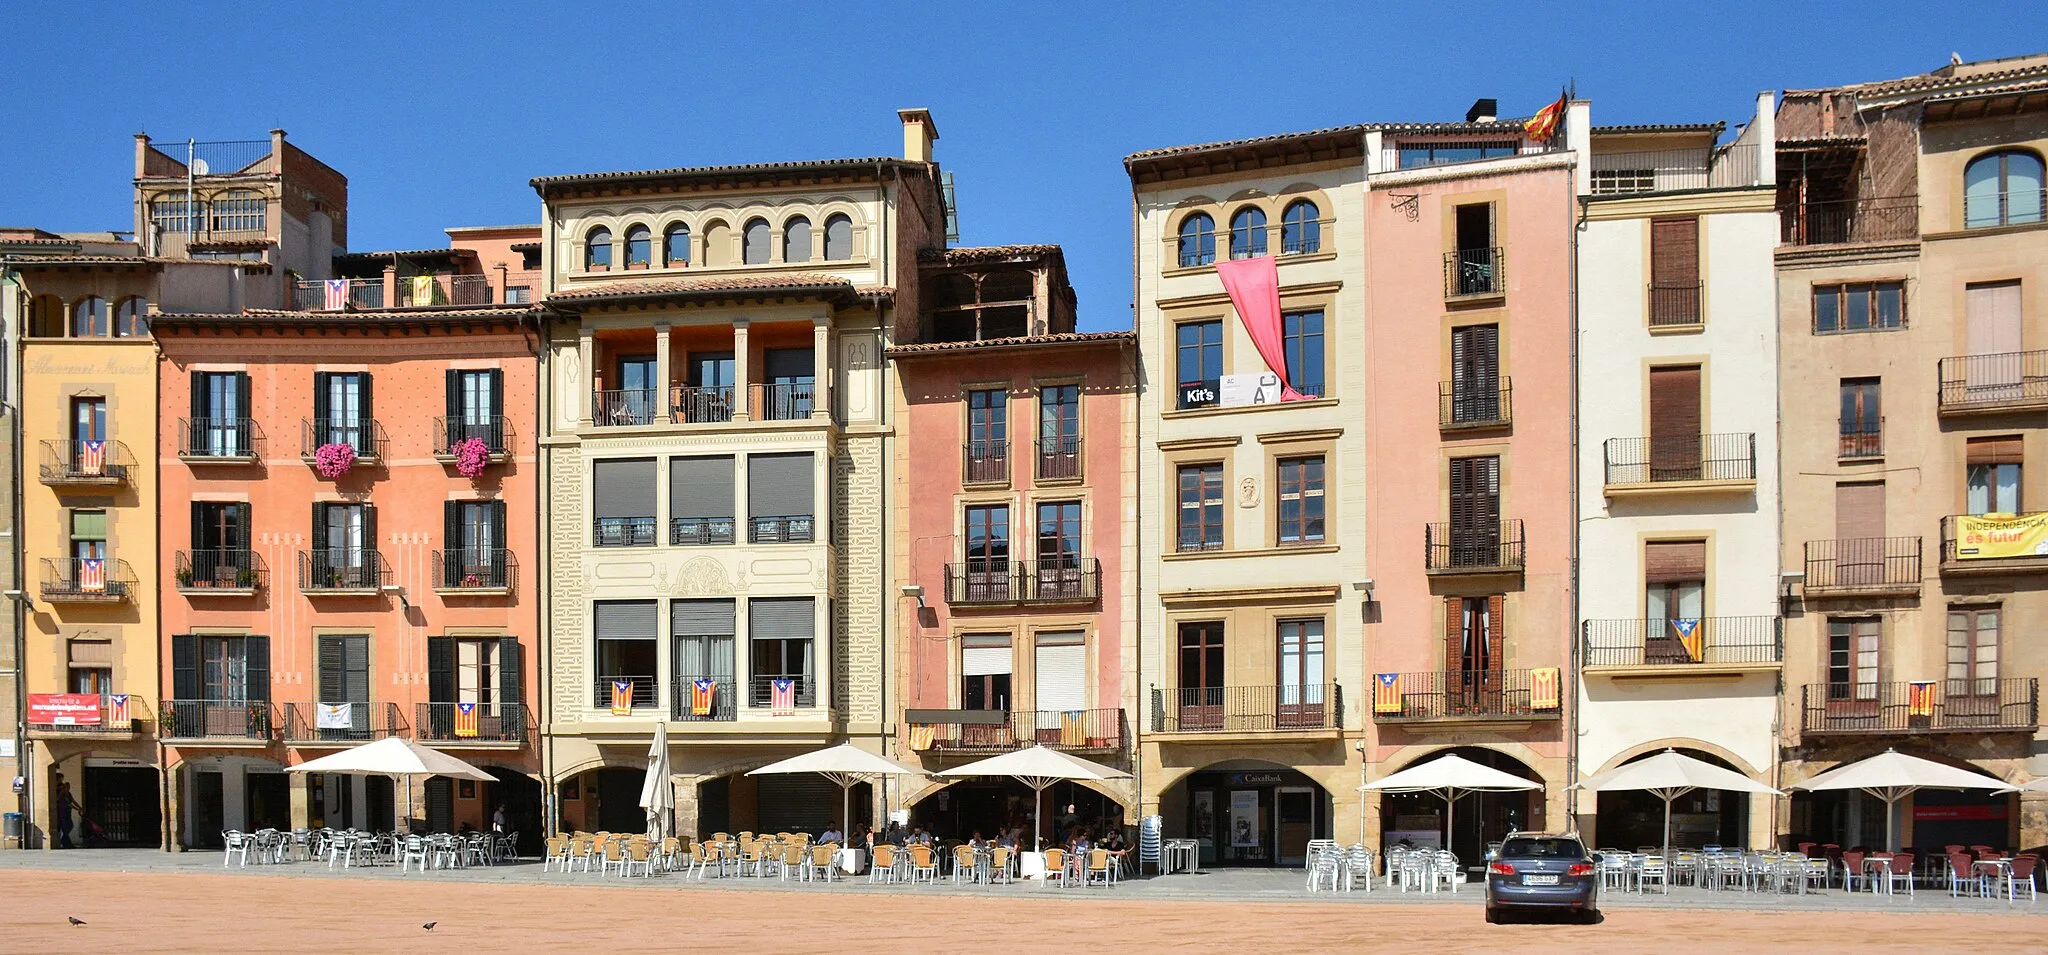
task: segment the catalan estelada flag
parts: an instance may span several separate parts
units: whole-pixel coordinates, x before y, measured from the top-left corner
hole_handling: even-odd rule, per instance
[[[716,681],[709,679],[697,679],[692,682],[691,695],[691,715],[702,717],[711,715],[714,707]]]
[[[1403,709],[1403,696],[1401,686],[1400,673],[1375,673],[1374,685],[1374,713],[1399,714]]]
[[[1935,702],[1934,681],[1913,681],[1908,683],[1908,695],[1907,708],[1909,717],[1918,716],[1933,717]]]
[[[1670,621],[1670,625],[1688,656],[1691,663],[1703,663],[1703,632],[1700,626],[1701,621],[1696,618],[1691,619],[1675,619]]]
[[[80,560],[79,575],[79,586],[81,591],[98,593],[105,590],[106,580],[104,558],[84,558]]]
[[[1568,103],[1568,95],[1562,91],[1555,102],[1545,107],[1525,122],[1525,134],[1529,139],[1539,142],[1548,142],[1554,138],[1562,122]]]
[[[476,702],[456,703],[454,726],[454,735],[459,738],[473,738],[479,736],[479,718]]]
[[[631,716],[634,681],[630,680],[613,680],[611,691],[611,714],[619,716]]]
[[[108,724],[118,726],[129,723],[131,719],[129,704],[130,697],[126,694],[111,694],[108,698]]]
[[[330,279],[325,281],[323,289],[323,310],[339,311],[345,309],[348,299],[348,283],[346,279]]]
[[[1532,669],[1531,674],[1531,688],[1530,692],[1531,708],[1537,710],[1555,710],[1561,707],[1560,669],[1555,667]]]
[[[771,692],[771,709],[777,714],[785,714],[793,712],[795,708],[794,680],[787,678],[778,678],[772,681]]]
[[[78,458],[78,473],[85,475],[100,475],[104,469],[105,453],[105,442],[101,440],[87,440],[80,443]]]

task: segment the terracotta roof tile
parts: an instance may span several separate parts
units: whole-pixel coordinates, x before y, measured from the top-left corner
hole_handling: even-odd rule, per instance
[[[2038,63],[2030,65],[1963,75],[1948,75],[1932,73],[1852,85],[1844,88],[1865,95],[1878,96],[1961,87],[1968,87],[2019,79],[2035,79],[2048,84],[2048,63]]]
[[[1670,132],[1675,133],[1701,133],[1712,132],[1717,134],[1726,128],[1726,122],[1679,124],[1629,124],[1596,126],[1590,127],[1590,132],[1595,135],[1606,134],[1656,133]]]
[[[224,324],[249,325],[280,325],[291,324],[345,326],[427,324],[481,320],[513,320],[538,316],[539,309],[499,307],[455,309],[442,308],[351,311],[315,311],[260,309],[246,309],[239,313],[164,313],[150,317],[152,328]]]
[[[1519,136],[1524,128],[1524,119],[1509,119],[1486,122],[1401,123],[1377,123],[1355,124],[1307,131],[1161,148],[1137,152],[1124,157],[1127,164],[1152,159],[1292,140],[1351,134],[1361,135],[1373,131],[1401,134],[1474,133],[1512,133]]]
[[[882,166],[893,168],[925,168],[926,164],[910,162],[892,157],[867,157],[669,168],[648,170],[621,171],[537,177],[530,180],[530,185],[539,191],[557,185],[573,185],[623,181],[726,176],[838,171],[854,171]]]
[[[918,250],[918,261],[922,264],[962,264],[1000,260],[1019,257],[1063,255],[1062,246],[1055,244],[1018,244],[1011,245]]]
[[[587,303],[596,304],[661,299],[716,298],[748,294],[811,294],[842,301],[865,297],[892,297],[894,289],[886,286],[857,286],[841,276],[817,273],[796,272],[770,275],[737,275],[694,278],[666,278],[641,281],[620,281],[552,294],[546,299],[549,305],[577,307]]]
[[[904,357],[971,350],[1079,344],[1123,342],[1136,343],[1135,331],[1107,331],[1103,332],[1082,332],[989,339],[976,341],[919,343],[891,346],[885,349],[885,355],[892,357]]]

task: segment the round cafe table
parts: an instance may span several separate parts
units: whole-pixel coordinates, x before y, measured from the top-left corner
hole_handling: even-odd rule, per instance
[[[865,863],[865,854],[862,849],[854,848],[841,848],[837,854],[836,863],[843,873],[850,875],[858,875],[862,870]]]
[[[1022,851],[1018,853],[1019,863],[1019,878],[1027,880],[1042,880],[1045,876],[1046,869],[1044,852],[1035,851]]]

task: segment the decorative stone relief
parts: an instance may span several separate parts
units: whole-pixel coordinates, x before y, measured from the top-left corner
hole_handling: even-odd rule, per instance
[[[1258,506],[1260,497],[1257,479],[1253,477],[1247,476],[1240,479],[1237,488],[1237,504],[1242,508],[1254,508]]]
[[[746,588],[746,573],[743,569],[736,572],[736,580],[729,578],[725,566],[713,557],[700,556],[690,560],[677,570],[663,569],[656,574],[656,590],[680,597],[725,596]]]

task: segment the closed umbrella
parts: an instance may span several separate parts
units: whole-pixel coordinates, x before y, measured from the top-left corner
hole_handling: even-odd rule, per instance
[[[1961,790],[1977,789],[2008,790],[2011,785],[2002,779],[1886,749],[1884,753],[1830,770],[1788,788],[1812,791],[1839,790],[1860,790],[1887,804],[1887,847],[1896,850],[1895,818],[1897,802],[1921,788]]]
[[[397,737],[388,737],[365,745],[349,749],[287,768],[287,772],[372,776],[390,776],[399,780],[406,791],[406,814],[408,832],[412,818],[411,781],[414,777],[446,776],[492,782],[496,778],[460,759],[430,747]]]
[[[654,738],[649,750],[647,769],[639,804],[646,812],[647,833],[650,841],[657,842],[667,837],[671,830],[674,805],[673,785],[670,776],[669,741],[665,722],[656,721]]]
[[[1037,744],[934,774],[943,777],[972,777],[1003,776],[1015,778],[1035,791],[1034,812],[1042,802],[1044,790],[1059,781],[1106,781],[1131,778],[1128,773]],[[1034,848],[1042,846],[1040,827],[1034,826]],[[1040,824],[1045,814],[1040,812]]]
[[[1589,779],[1575,787],[1596,792],[1645,791],[1660,798],[1664,804],[1663,848],[1666,858],[1670,855],[1671,806],[1675,799],[1696,789],[1713,789],[1749,793],[1769,793],[1777,796],[1779,792],[1744,775],[1668,749],[1659,754],[1629,763]]]
[[[843,816],[841,821],[842,831],[850,831],[850,790],[854,784],[884,775],[922,775],[922,771],[897,763],[848,743],[789,758],[748,772],[748,776],[773,774],[816,773],[824,776],[842,787]]]
[[[1451,848],[1453,816],[1457,799],[1474,792],[1497,792],[1537,790],[1543,788],[1542,784],[1473,762],[1455,754],[1447,754],[1428,762],[1411,767],[1360,787],[1361,791],[1404,793],[1428,792],[1438,795],[1446,804],[1444,848]]]

